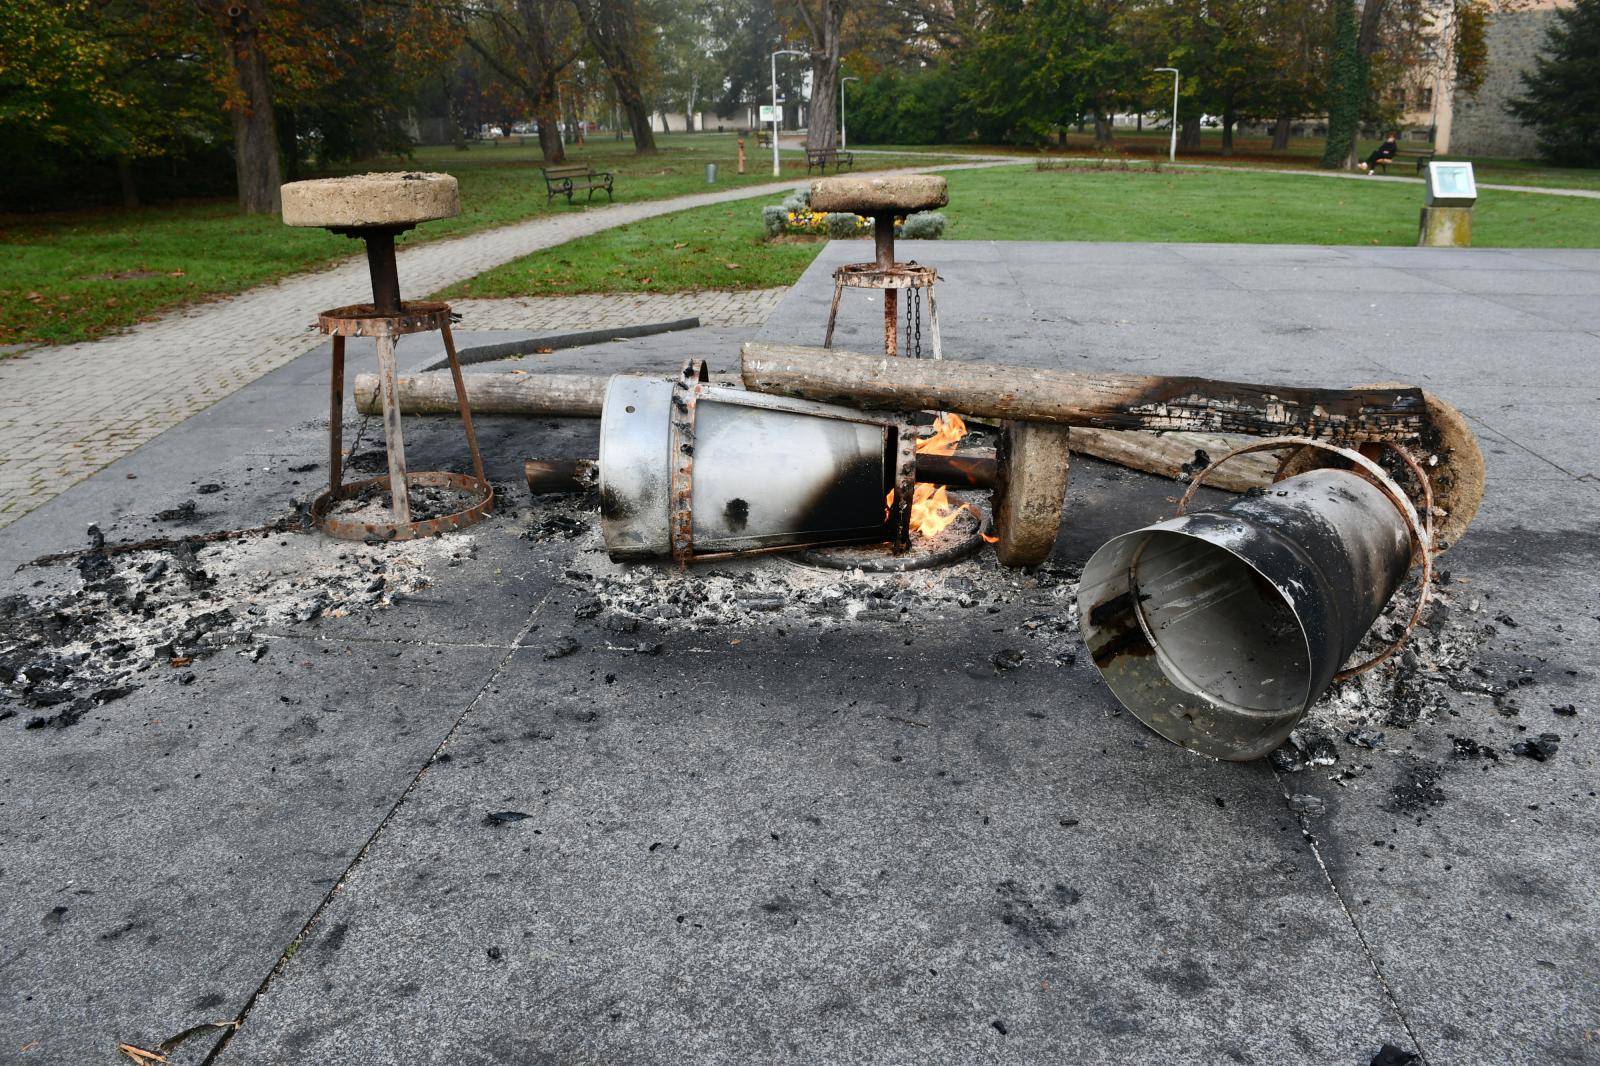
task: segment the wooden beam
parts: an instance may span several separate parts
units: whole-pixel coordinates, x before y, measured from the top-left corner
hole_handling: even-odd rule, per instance
[[[947,410],[988,418],[1053,423],[1102,429],[1234,433],[1258,436],[1299,435],[1355,441],[1412,439],[1422,434],[1427,418],[1421,389],[1410,387],[1374,389],[1330,389],[1260,385],[1193,377],[1059,371],[998,364],[869,356],[832,349],[753,343],[743,345],[742,380],[750,390],[863,408],[900,411]]]

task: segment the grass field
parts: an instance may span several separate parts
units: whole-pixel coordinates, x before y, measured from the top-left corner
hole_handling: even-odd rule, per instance
[[[0,343],[66,343],[104,335],[176,306],[234,292],[361,252],[356,242],[320,230],[287,229],[276,217],[238,215],[231,200],[135,209],[0,217]],[[430,223],[404,237],[405,241],[431,240],[505,224],[546,213],[586,210],[582,194],[571,208],[562,199],[547,204],[537,146],[477,145],[465,153],[447,147],[421,149],[412,158],[371,161],[349,170],[431,170],[451,173],[460,180],[463,212],[458,218]],[[705,191],[704,164],[718,163],[718,188],[771,182],[770,157],[750,145],[747,174],[737,175],[735,135],[701,134],[660,137],[661,154],[636,158],[629,142],[593,141],[568,157],[616,173],[617,202],[643,201]],[[784,177],[804,178],[804,156],[790,151],[783,158]],[[869,165],[875,168],[930,161],[874,156]]]
[[[1010,167],[950,172],[949,239],[1414,245],[1421,197],[1416,186],[1288,175],[1161,170],[1032,169]],[[794,283],[821,248],[815,244],[766,244],[762,239],[759,200],[677,213],[615,229],[509,263],[446,291],[449,297],[490,297],[633,291],[659,292],[765,287]],[[1600,247],[1600,200],[1492,192],[1478,201],[1473,238],[1477,246]]]
[[[1124,156],[1135,159],[1167,159],[1169,140],[1166,130],[1131,131],[1118,129],[1114,143],[1105,147],[1097,146],[1091,134],[1069,134],[1065,145],[1054,145],[1046,150],[968,145],[901,146],[869,146],[875,151],[932,151],[955,154],[1013,154],[1033,156],[1091,158]],[[1325,146],[1321,138],[1296,138],[1285,151],[1273,151],[1268,138],[1236,134],[1234,155],[1222,156],[1220,130],[1204,129],[1199,148],[1180,149],[1178,161],[1246,168],[1317,169]],[[1472,158],[1479,182],[1600,190],[1600,170],[1556,167],[1528,160],[1492,158]],[[1377,145],[1376,139],[1359,142],[1360,155],[1365,156]],[[1415,177],[1414,166],[1403,166],[1394,172],[1399,176]],[[1402,141],[1401,150],[1417,150],[1425,145]],[[1445,154],[1439,156],[1440,160],[1467,158]]]

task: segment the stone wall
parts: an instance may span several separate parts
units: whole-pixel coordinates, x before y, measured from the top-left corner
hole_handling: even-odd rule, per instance
[[[1454,96],[1449,152],[1453,155],[1530,158],[1536,154],[1536,132],[1506,111],[1506,101],[1523,93],[1521,73],[1532,68],[1542,48],[1547,28],[1555,17],[1554,9],[1546,8],[1490,16],[1486,30],[1488,57],[1484,81],[1475,97]]]

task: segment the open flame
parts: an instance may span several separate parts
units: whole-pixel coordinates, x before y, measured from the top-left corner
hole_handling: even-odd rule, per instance
[[[915,484],[910,516],[910,528],[914,536],[933,539],[955,521],[962,511],[970,511],[981,518],[980,512],[969,504],[951,502],[945,486],[919,482]],[[918,454],[951,455],[956,451],[958,443],[969,434],[964,421],[957,413],[940,413],[934,422],[932,434],[916,443],[915,450]],[[886,506],[892,508],[895,493],[891,490],[886,499]]]

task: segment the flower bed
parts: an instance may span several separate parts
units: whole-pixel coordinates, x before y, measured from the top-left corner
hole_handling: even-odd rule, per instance
[[[808,237],[838,239],[861,238],[871,236],[873,225],[871,219],[851,213],[824,213],[810,209],[809,189],[802,188],[796,190],[779,205],[768,205],[762,209],[765,237],[770,240],[786,237]],[[919,212],[895,219],[895,234],[897,238],[920,239],[937,239],[942,237],[947,222],[940,212]]]

